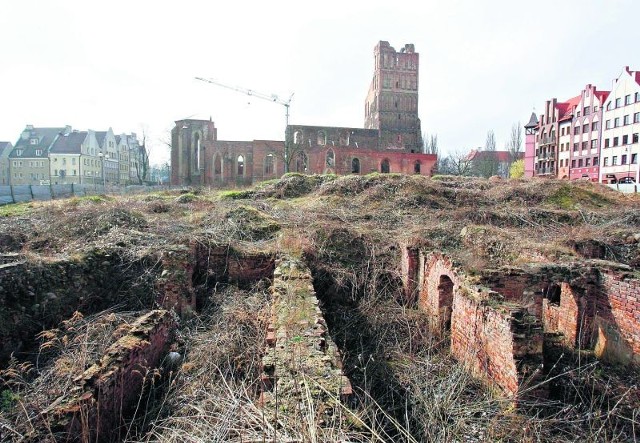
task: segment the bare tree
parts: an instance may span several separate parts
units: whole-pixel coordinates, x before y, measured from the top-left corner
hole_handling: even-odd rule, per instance
[[[438,155],[439,151],[438,142],[438,138],[437,134],[429,135],[425,133],[423,136],[424,149],[424,153],[429,154],[433,154]]]
[[[468,157],[468,153],[458,150],[459,151],[452,152],[438,164],[438,172],[441,174],[463,176],[469,176],[472,171],[472,163]]]
[[[495,153],[496,151],[496,140],[494,130],[489,130],[486,137],[484,150],[477,152],[475,157],[473,160],[473,167],[475,175],[487,178],[499,173],[499,163]]]
[[[511,163],[515,162],[518,158],[522,147],[522,125],[518,122],[512,125],[510,136],[510,139],[507,145],[507,150],[509,151]]]
[[[138,181],[140,185],[144,184],[144,181],[148,179],[149,167],[149,153],[148,148],[146,144],[146,133],[143,129],[143,134],[142,143],[138,145],[137,151],[133,154],[137,156],[137,160],[135,164],[136,168],[136,174]]]

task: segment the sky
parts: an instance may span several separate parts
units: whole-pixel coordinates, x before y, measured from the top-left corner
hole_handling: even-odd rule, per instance
[[[212,118],[221,140],[284,139],[285,117],[284,106],[194,79],[203,76],[233,87],[291,99],[290,124],[359,127],[364,125],[364,102],[373,74],[373,49],[380,39],[398,49],[411,42],[420,55],[419,110],[423,133],[437,134],[441,155],[483,146],[489,129],[495,132],[498,150],[504,148],[514,123],[526,124],[533,109],[542,110],[545,100],[555,97],[563,101],[578,94],[589,83],[607,91],[626,65],[640,71],[637,19],[640,15],[640,0],[540,0],[533,2],[510,0],[337,1],[239,0],[222,2],[187,0],[177,2],[137,0],[99,2],[83,0],[0,0],[0,140],[15,143],[26,125],[53,127],[71,125],[74,129],[113,130],[117,133],[145,133],[152,163],[160,164],[169,160],[169,133],[175,121],[184,118]]]

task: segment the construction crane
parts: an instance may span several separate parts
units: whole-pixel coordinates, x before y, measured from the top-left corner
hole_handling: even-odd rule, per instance
[[[285,129],[285,143],[284,158],[285,172],[289,172],[289,150],[287,132],[286,132],[289,125],[289,111],[291,102],[294,94],[292,93],[290,97],[286,100],[281,99],[275,94],[268,95],[252,90],[228,85],[212,79],[208,78],[195,77],[195,79],[201,81],[219,86],[254,97],[256,97],[268,101],[279,104],[285,107],[285,120],[286,124]]]

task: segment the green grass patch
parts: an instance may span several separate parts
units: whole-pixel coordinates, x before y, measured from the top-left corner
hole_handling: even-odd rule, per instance
[[[9,204],[0,206],[0,217],[13,217],[28,214],[32,211],[34,207],[32,202],[23,203]]]
[[[571,184],[563,184],[554,192],[549,195],[543,202],[561,209],[569,210],[576,209],[582,206],[589,207],[602,207],[611,204],[611,201],[606,197],[600,194],[583,188],[583,187]]]
[[[235,200],[242,199],[247,199],[252,198],[254,194],[253,191],[247,190],[229,190],[225,191],[222,191],[218,194],[220,199],[231,199]]]

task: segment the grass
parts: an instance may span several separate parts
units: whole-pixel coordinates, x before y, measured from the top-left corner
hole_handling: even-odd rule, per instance
[[[27,203],[20,203],[1,205],[0,208],[0,217],[15,217],[27,215],[36,207],[36,204],[29,202]]]

